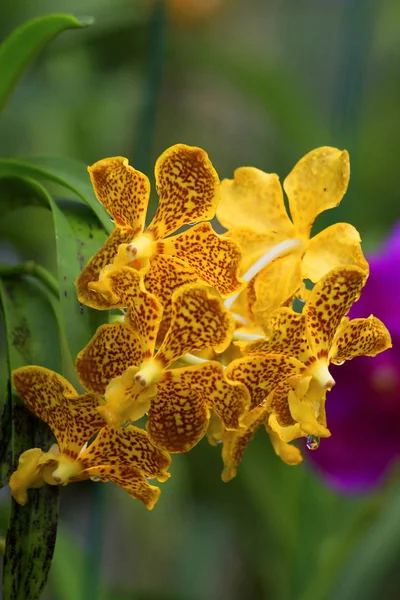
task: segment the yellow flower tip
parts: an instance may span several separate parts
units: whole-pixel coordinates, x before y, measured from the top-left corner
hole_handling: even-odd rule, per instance
[[[78,474],[82,469],[83,471],[83,467],[77,460],[73,460],[63,455],[61,455],[57,469],[54,470],[52,476],[55,482],[60,485],[67,485],[70,479]]]
[[[221,476],[222,482],[227,483],[236,477],[237,472],[237,468],[236,468],[232,466],[226,466],[223,470]]]
[[[160,488],[159,488],[155,486],[151,486],[151,495],[147,501],[145,503],[146,508],[149,510],[153,510],[153,509],[157,502],[160,496],[161,492]]]
[[[141,369],[136,374],[134,378],[137,385],[143,387],[147,387],[150,385],[158,383],[160,381],[162,374],[164,370],[162,363],[159,361],[151,359],[141,365]]]
[[[311,420],[313,421],[302,421],[300,424],[302,432],[304,436],[312,435],[321,438],[327,438],[331,437],[331,433],[329,429],[328,429],[317,421]]]
[[[20,505],[24,506],[28,500],[27,491],[30,488],[37,488],[42,486],[45,482],[43,472],[47,465],[52,465],[52,470],[56,464],[57,456],[51,452],[45,453],[40,449],[34,448],[23,452],[19,458],[19,462],[17,470],[11,476],[9,483],[11,493],[14,498]]]

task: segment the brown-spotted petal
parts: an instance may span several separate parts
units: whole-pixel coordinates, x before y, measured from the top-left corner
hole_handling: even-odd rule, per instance
[[[75,458],[85,443],[104,425],[104,421],[97,411],[97,407],[101,404],[102,400],[98,395],[91,393],[79,396],[71,384],[60,375],[48,369],[37,366],[28,366],[13,370],[13,383],[19,395],[30,410],[38,417],[49,425],[60,447],[60,451],[71,458]]]
[[[237,243],[228,237],[219,235],[214,231],[210,223],[206,222],[194,226],[176,236],[168,238],[160,244],[163,252],[179,257],[188,264],[202,281],[213,287],[224,297],[228,296],[240,290],[244,284],[239,275],[242,256],[241,250]]]
[[[156,355],[157,359],[165,366],[169,365],[180,358],[186,353],[211,348],[218,352],[223,352],[228,346],[232,338],[234,327],[234,321],[229,311],[225,308],[221,299],[217,297],[202,284],[188,284],[175,291],[172,298],[173,315],[170,327],[163,342]]]
[[[371,315],[370,317],[351,320],[345,327],[340,329],[334,339],[330,353],[330,360],[334,363],[340,363],[358,356],[374,356],[392,346],[390,334],[385,325],[377,318]]]
[[[168,469],[171,463],[171,459],[168,453],[156,447],[152,444],[146,431],[135,426],[131,425],[124,428],[116,429],[108,427],[103,427],[95,439],[79,456],[80,463],[86,468],[104,465],[114,466],[119,464],[137,468],[147,477],[156,478],[160,481],[166,481],[169,477]]]
[[[135,467],[124,464],[118,464],[114,465],[104,465],[88,468],[82,471],[76,476],[70,479],[76,481],[86,480],[90,478],[96,480],[107,481],[111,481],[125,490],[134,498],[140,500],[149,510],[153,509],[161,493],[160,488],[156,486],[150,485],[146,477],[141,470]]]
[[[228,482],[236,476],[238,468],[243,456],[244,451],[252,439],[256,431],[261,425],[265,423],[268,417],[268,413],[265,407],[256,407],[248,413],[243,422],[244,428],[239,431],[228,431],[224,434],[223,439],[222,457],[224,468],[221,477],[224,482]]]
[[[142,338],[139,333],[122,323],[117,322],[112,324],[105,324],[99,327],[90,342],[77,356],[75,367],[80,382],[86,390],[104,395],[106,389],[112,379],[122,374],[129,366],[142,365],[144,352]]]
[[[157,386],[157,394],[151,401],[149,413],[149,419],[146,426],[150,439],[155,446],[171,453],[178,453],[187,452],[197,444],[206,433],[210,415],[209,409],[202,395],[190,387],[184,379],[180,379],[179,374],[172,375],[173,370],[167,372],[165,377]]]
[[[88,168],[94,191],[98,200],[112,217],[117,227],[130,230],[133,236],[143,231],[146,215],[150,192],[150,184],[147,176],[130,166],[127,159],[123,157],[113,157],[100,160]]]
[[[92,285],[91,287],[101,293],[112,294],[113,298],[118,300],[117,306],[127,308],[127,314],[124,321],[141,336],[144,350],[146,356],[150,357],[153,353],[162,316],[162,306],[155,296],[146,290],[143,279],[143,274],[135,269],[128,266],[118,269],[111,269],[105,273],[102,280]]]
[[[310,345],[316,358],[327,358],[334,337],[343,317],[347,314],[353,303],[358,300],[366,280],[366,272],[358,267],[340,267],[331,271],[314,286],[303,309],[307,324],[308,336]]]
[[[251,398],[250,408],[252,409],[261,404],[266,402],[269,395],[281,382],[304,372],[304,365],[294,358],[278,354],[260,354],[247,356],[233,361],[226,369],[225,374],[228,380],[237,381],[241,382],[248,388]]]
[[[89,307],[99,310],[107,310],[114,307],[116,303],[115,299],[109,297],[98,292],[93,288],[87,287],[93,282],[97,282],[101,272],[106,266],[112,263],[115,256],[117,255],[120,244],[132,242],[133,237],[131,231],[116,228],[109,236],[104,244],[95,255],[91,258],[78,277],[75,282],[77,292],[78,300]]]
[[[219,178],[206,152],[202,149],[181,144],[177,144],[166,150],[156,161],[155,170],[156,184],[159,200],[157,211],[151,223],[146,231],[152,235],[154,239],[159,240],[178,229],[183,225],[213,218],[219,197]]]

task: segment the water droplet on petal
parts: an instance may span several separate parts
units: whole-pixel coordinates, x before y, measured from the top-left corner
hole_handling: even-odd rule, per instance
[[[344,364],[346,362],[344,361],[338,361],[340,362],[335,362],[336,367],[337,366],[340,366]]]
[[[306,445],[308,449],[309,450],[313,450],[311,451],[318,449],[320,444],[320,438],[316,436],[312,435],[308,435],[306,439]]]
[[[100,480],[102,479],[98,476],[90,476],[91,481],[96,482],[102,481]]]
[[[126,428],[129,424],[130,426],[131,421],[130,420],[126,420],[121,426],[122,429]]]

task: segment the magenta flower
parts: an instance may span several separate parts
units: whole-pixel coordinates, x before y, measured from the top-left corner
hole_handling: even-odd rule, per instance
[[[363,492],[380,483],[390,468],[400,457],[400,250],[400,223],[398,223],[381,249],[369,257],[370,276],[360,299],[353,307],[350,313],[351,318],[373,315],[384,321],[392,337],[393,347],[375,358],[360,357],[339,367],[332,367],[332,373],[337,385],[330,393],[326,405],[327,415],[332,437],[321,441],[318,451],[308,453],[308,457],[331,485],[343,492]]]

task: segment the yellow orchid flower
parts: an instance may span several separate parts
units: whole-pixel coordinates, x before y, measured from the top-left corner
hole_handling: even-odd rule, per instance
[[[239,290],[243,285],[238,273],[242,253],[236,242],[215,233],[208,221],[214,217],[219,197],[219,179],[206,152],[199,148],[178,144],[166,150],[156,161],[155,176],[159,201],[156,213],[149,226],[145,230],[145,221],[150,192],[150,183],[147,176],[131,167],[126,158],[117,157],[100,160],[88,169],[97,199],[110,214],[115,224],[115,229],[103,246],[84,268],[76,283],[79,300],[89,306],[99,309],[111,308],[112,304],[87,287],[90,282],[97,281],[103,268],[109,265],[119,268],[128,264],[137,268],[149,268],[147,287],[156,293],[160,291],[159,280],[165,272],[182,282],[201,281],[213,286],[222,296],[227,296]],[[192,228],[172,237],[167,237],[182,226],[196,223]]]
[[[249,403],[249,394],[245,386],[237,382],[230,383],[225,379],[223,366],[218,361],[205,361],[191,366],[167,369],[187,353],[211,348],[221,353],[230,343],[234,327],[233,319],[219,298],[211,293],[201,284],[188,284],[180,287],[172,296],[172,314],[170,326],[160,347],[154,354],[158,325],[161,318],[161,308],[154,296],[148,292],[141,291],[142,277],[138,271],[125,266],[125,274],[117,279],[117,272],[110,274],[114,285],[106,292],[118,295],[122,285],[130,285],[128,295],[132,302],[128,305],[127,322],[101,326],[89,344],[77,357],[76,370],[81,383],[86,389],[105,396],[106,404],[98,409],[111,426],[119,427],[127,421],[135,420],[148,413],[149,417],[147,428],[150,439],[156,446],[172,452],[184,452],[193,447],[204,435],[208,425],[211,407],[220,415],[228,429],[237,429]]]
[[[350,321],[345,316],[360,294],[365,281],[365,271],[355,266],[336,268],[322,278],[312,289],[301,313],[296,313],[290,308],[279,309],[272,314],[266,327],[269,334],[266,339],[252,342],[245,346],[245,356],[232,362],[226,370],[226,378],[244,383],[248,387],[251,397],[251,409],[264,404],[273,416],[267,422],[285,443],[301,435],[313,435],[325,438],[331,434],[327,428],[324,407],[326,391],[330,390],[335,383],[328,369],[330,362],[338,364],[357,356],[373,356],[392,346],[390,335],[383,323],[375,317]],[[297,424],[297,429],[292,427]]]
[[[316,282],[334,268],[339,266],[354,265],[368,272],[368,265],[363,256],[360,244],[361,240],[357,230],[348,223],[336,223],[311,238],[311,229],[315,219],[321,212],[339,205],[346,191],[350,174],[348,153],[331,147],[321,147],[305,155],[295,166],[284,182],[283,186],[288,198],[291,220],[286,211],[282,189],[277,174],[268,174],[250,166],[237,169],[233,180],[223,180],[221,184],[221,197],[217,210],[217,217],[221,224],[228,229],[229,237],[239,242],[244,252],[242,268],[246,281],[250,282],[248,290],[247,306],[260,320],[259,313],[267,314],[282,306],[298,292],[304,279]],[[235,299],[230,298],[229,307]]]
[[[264,426],[269,436],[275,452],[287,465],[298,465],[302,460],[301,452],[297,447],[282,440],[276,432],[269,426],[268,422],[271,414],[266,405],[253,408],[243,419],[243,429],[234,431],[227,431],[224,427],[222,421],[215,415],[212,417],[207,435],[209,441],[213,446],[218,443],[222,443],[222,457],[224,468],[221,477],[224,482],[228,482],[236,476],[238,467],[242,459],[244,451],[253,438],[256,431],[259,427]]]
[[[97,409],[102,403],[100,396],[93,392],[83,395],[78,395],[75,389],[62,376],[45,368],[36,366],[18,368],[13,373],[14,385],[20,396],[31,411],[48,424],[56,439],[58,446],[53,446],[48,453],[36,448],[28,450],[20,456],[18,468],[12,475],[9,482],[12,494],[18,503],[24,505],[27,500],[27,490],[32,487],[39,487],[45,483],[53,485],[65,485],[70,482],[88,479],[111,481],[124,488],[129,494],[143,502],[151,510],[160,495],[160,489],[149,484],[146,478],[155,478],[162,482],[167,480],[169,476],[168,470],[171,461],[169,454],[153,446],[145,431],[133,426],[118,431],[108,427]],[[90,441],[94,434],[98,434],[94,441]]]

